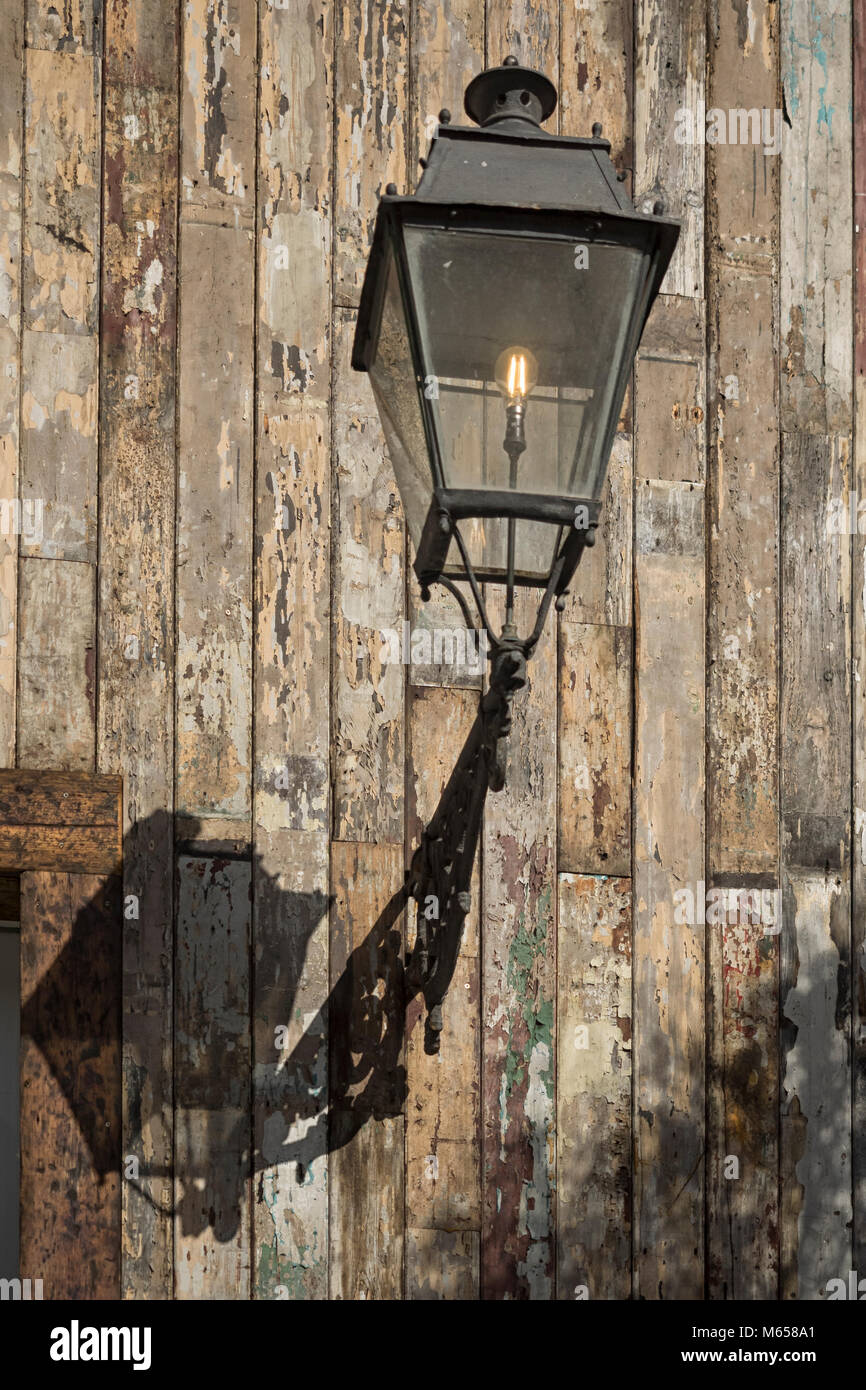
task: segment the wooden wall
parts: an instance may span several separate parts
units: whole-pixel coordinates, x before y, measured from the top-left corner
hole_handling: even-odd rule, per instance
[[[95,770],[124,776],[124,1289],[130,1298],[823,1298],[828,1279],[866,1272],[866,713],[860,667],[866,628],[864,544],[831,526],[837,502],[866,495],[866,104],[866,5],[839,0],[354,0],[188,0],[4,0],[0,69],[0,496],[42,506],[42,527],[0,536],[0,752],[4,766]],[[478,680],[451,666],[383,664],[382,629],[460,625],[448,599],[423,617],[396,490],[371,394],[348,360],[378,195],[390,180],[409,191],[441,106],[461,117],[465,82],[512,51],[559,85],[558,129],[584,135],[598,119],[639,207],[662,198],[683,232],[641,352],[612,457],[602,533],[559,620],[549,622],[517,706],[508,787],[489,800],[474,899],[438,1059],[425,1055],[419,1001],[402,1007],[402,917],[394,907],[409,850],[438,796],[477,701]],[[673,138],[681,107],[782,111],[782,152]],[[701,886],[781,894],[780,927],[678,921],[676,892]]]

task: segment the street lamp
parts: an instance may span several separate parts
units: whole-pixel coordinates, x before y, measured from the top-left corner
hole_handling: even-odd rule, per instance
[[[399,196],[391,184],[380,202],[361,299],[352,359],[354,368],[369,374],[416,553],[415,569],[425,600],[433,582],[446,586],[474,626],[458,580],[467,581],[493,656],[489,682],[474,729],[412,863],[410,890],[420,905],[410,971],[428,1006],[428,1043],[435,1051],[445,990],[456,960],[486,790],[504,782],[503,750],[513,693],[525,682],[525,663],[536,645],[552,602],[561,603],[585,548],[594,543],[607,464],[625,389],[642,331],[676,244],[679,224],[662,216],[637,213],[623,190],[597,124],[590,139],[551,135],[540,126],[554,111],[558,94],[549,79],[507,57],[502,66],[482,72],[466,88],[464,106],[475,126],[454,126],[444,110],[415,195]],[[514,594],[518,586],[542,590],[534,628],[520,636],[514,622]],[[492,631],[481,585],[505,586],[505,620],[501,633]]]

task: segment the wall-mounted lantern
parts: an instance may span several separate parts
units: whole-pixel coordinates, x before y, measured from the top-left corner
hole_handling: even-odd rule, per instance
[[[442,1000],[456,960],[486,790],[503,785],[502,740],[509,730],[511,695],[525,680],[525,664],[539,638],[551,601],[561,602],[586,546],[593,545],[612,440],[640,336],[677,241],[676,221],[636,212],[619,181],[598,125],[590,138],[561,137],[540,128],[556,107],[557,91],[548,78],[509,59],[477,76],[465,90],[465,111],[477,126],[454,126],[444,111],[415,196],[398,196],[392,184],[381,199],[362,295],[353,353],[353,367],[369,373],[416,553],[415,568],[425,599],[433,582],[446,585],[474,626],[456,579],[468,581],[492,654],[491,679],[472,733],[414,860],[409,889],[420,904],[411,972],[428,1005],[428,1046],[437,1047]],[[521,637],[513,623],[516,586],[542,589],[535,627]],[[492,631],[481,586],[505,585],[505,620],[501,633]]]

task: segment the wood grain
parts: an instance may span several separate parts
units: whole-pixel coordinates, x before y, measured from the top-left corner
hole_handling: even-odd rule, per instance
[[[330,1299],[342,1300],[392,1300],[402,1297],[404,1254],[404,1116],[406,1073],[402,1058],[405,1003],[401,961],[401,904],[392,902],[402,887],[402,849],[397,846],[331,842],[331,889],[332,893],[330,1035],[344,1040],[342,1047],[331,1047],[329,1135],[330,1159]]]
[[[707,149],[707,317],[710,352],[708,393],[707,852],[709,892],[757,894],[762,907],[754,922],[739,912],[708,927],[708,1104],[707,1227],[708,1291],[712,1297],[758,1300],[778,1297],[778,1135],[766,1117],[779,1109],[779,798],[778,773],[779,418],[777,352],[779,209],[779,159],[769,147],[728,142]],[[733,7],[719,7],[711,37],[708,106],[773,112],[777,106],[778,18],[774,4],[761,3],[745,26]]]
[[[781,50],[779,75],[790,124],[782,126],[780,267],[781,411],[783,430],[825,434],[846,433],[850,428],[852,404],[853,330],[852,306],[851,51],[851,7],[840,0],[830,0],[820,11],[805,0],[785,0],[780,7]]]
[[[699,122],[700,103],[705,101],[705,5],[687,0],[638,0],[634,15],[634,118],[635,156],[634,197],[637,210],[652,212],[655,202],[662,202],[666,215],[682,219],[679,242],[664,281],[665,293],[699,298],[703,292],[705,146],[702,138],[680,142],[676,137],[678,111],[687,111]]]
[[[466,921],[458,966],[443,1007],[443,1027],[439,1054],[424,1053],[424,1008],[420,995],[410,1002],[406,1022],[408,1101],[406,1124],[406,1217],[408,1229],[428,1229],[444,1239],[429,1239],[423,1247],[426,1255],[454,1247],[450,1232],[481,1230],[480,1153],[479,873],[476,865],[472,886],[472,905]],[[475,720],[478,698],[474,693],[409,687],[409,762],[407,824],[407,861],[434,811],[458,753]],[[407,1272],[407,1297],[413,1280],[422,1285],[426,1280],[418,1247],[411,1277]],[[473,1292],[462,1296],[478,1297],[477,1281]]]
[[[311,7],[293,2],[260,8],[258,73],[256,353],[256,461],[253,618],[253,951],[253,1095],[254,1119],[253,1297],[326,1298],[328,1290],[328,1157],[320,1137],[328,1104],[328,833],[330,825],[330,424],[333,68],[334,13],[327,0]]]
[[[20,409],[21,261],[23,195],[24,90],[24,33],[26,0],[19,0],[5,9],[5,40],[0,62],[0,271],[6,288],[0,308],[0,358],[4,365],[0,377],[0,498],[5,509],[0,534],[0,764],[11,767],[15,761],[17,678],[17,590],[18,544],[13,523],[19,492]]]
[[[250,1294],[251,1207],[250,1129],[250,861],[178,856],[178,879],[174,1021],[175,1079],[174,1215],[174,1297],[178,1299],[247,1299]]]
[[[125,892],[136,899],[137,917],[125,919],[124,1075],[125,1091],[124,1151],[162,1174],[124,1183],[124,1291],[128,1297],[170,1297],[172,1285],[171,1191],[168,1176],[172,1142],[172,1037],[162,1021],[171,1011],[173,918],[174,623],[177,234],[179,141],[177,79],[180,48],[175,5],[132,2],[108,7],[105,14],[102,276],[100,382],[101,493],[99,510],[98,691],[97,766],[124,774]]]
[[[700,1298],[703,1292],[704,1020],[704,930],[699,920],[682,922],[675,893],[687,888],[696,896],[704,876],[704,566],[703,489],[694,485],[646,482],[636,487],[636,626],[634,810],[634,1203],[634,1292],[639,1298]]]
[[[631,863],[631,743],[632,631],[628,628],[562,622],[560,627],[558,689],[559,748],[558,807],[558,871],[628,876]]]
[[[556,867],[555,863],[556,729],[549,703],[556,687],[555,637],[549,626],[530,663],[528,687],[515,695],[506,787],[488,799],[483,836],[482,1055],[482,1157],[483,1161],[482,1298],[552,1299],[555,1277],[555,1207]],[[527,629],[536,608],[529,593],[520,593],[515,604],[515,620],[521,632]],[[503,599],[498,593],[491,605],[493,622],[503,622]]]
[[[21,1206],[20,1257],[22,1274],[42,1279],[47,1300],[120,1298],[121,1210],[120,1187],[121,1137],[121,912],[119,879],[89,874],[25,872],[21,884],[21,1046],[20,1078]]]
[[[632,1078],[631,885],[627,878],[559,875],[557,1062],[557,1199],[558,1299],[628,1299],[631,1295]]]

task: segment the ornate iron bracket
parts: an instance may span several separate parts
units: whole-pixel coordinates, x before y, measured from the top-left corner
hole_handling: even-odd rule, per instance
[[[493,656],[488,689],[481,699],[478,714],[435,813],[422,836],[411,863],[406,891],[416,902],[416,939],[407,963],[408,983],[423,994],[426,1007],[425,1052],[438,1053],[442,1019],[442,1002],[453,975],[459,953],[464,922],[471,906],[470,886],[487,790],[498,791],[504,786],[507,742],[511,727],[512,696],[526,683],[526,655],[523,643],[503,641]]]

